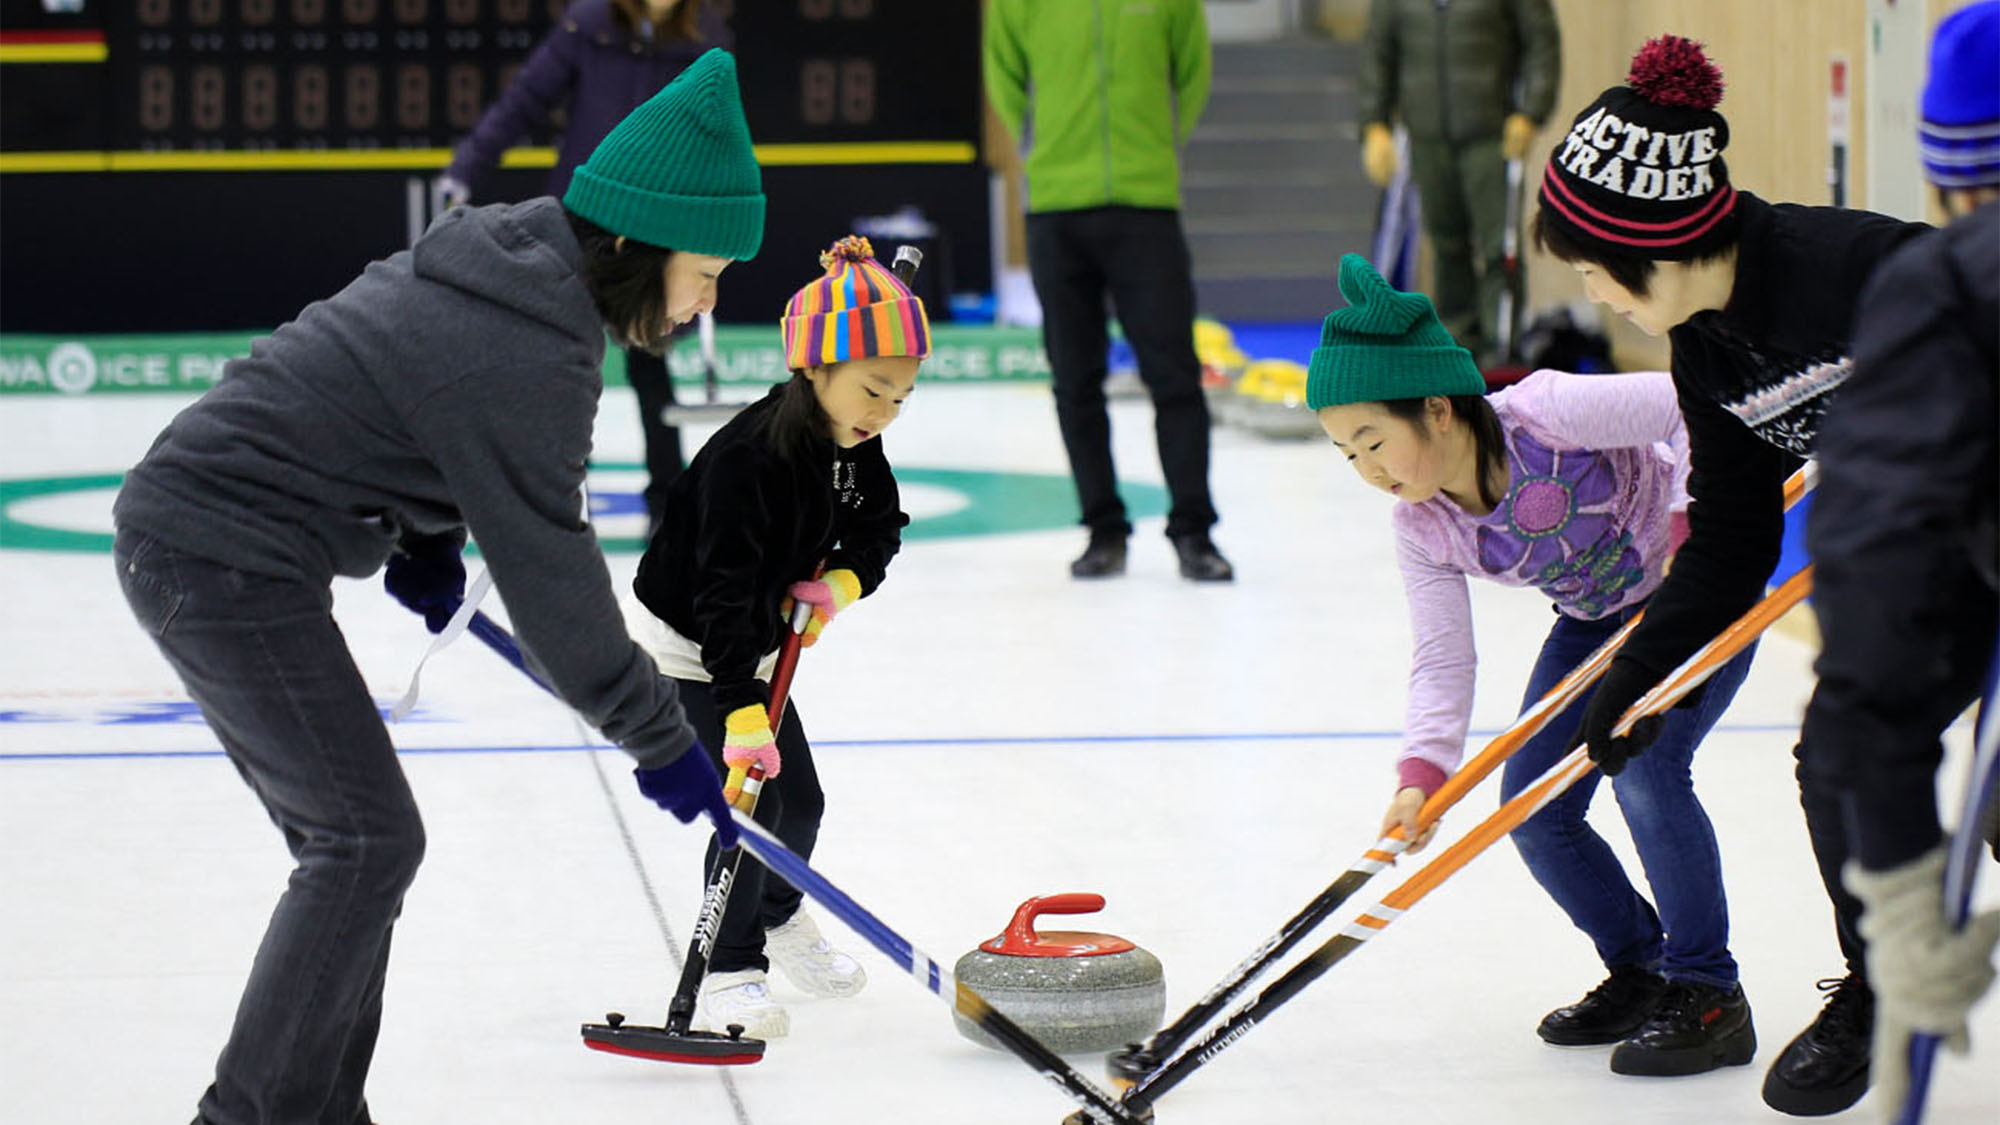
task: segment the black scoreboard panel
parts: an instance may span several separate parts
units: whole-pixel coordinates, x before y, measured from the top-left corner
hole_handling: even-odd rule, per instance
[[[101,32],[107,53],[101,87],[87,97],[104,101],[108,130],[96,147],[148,151],[447,147],[472,128],[567,5],[564,0],[100,0],[69,16],[43,13],[39,0],[7,0],[0,4],[0,27],[88,27]],[[977,140],[981,122],[977,0],[719,0],[731,13],[746,111],[755,138],[761,144]],[[8,150],[33,151],[75,147],[76,137],[38,134],[30,120],[4,138]],[[39,85],[79,76],[82,69],[49,67],[34,76]]]
[[[120,150],[207,149],[443,148],[472,128],[565,6],[562,0],[129,0],[102,6],[111,69],[112,147]]]
[[[0,330],[85,332],[259,327],[277,324],[406,242],[408,184],[435,174],[568,5],[566,0],[84,0],[77,10],[49,12],[41,0],[0,0],[0,42],[67,33],[99,36],[101,62],[0,65],[0,206]],[[839,236],[852,219],[915,204],[945,230],[954,277],[926,277],[939,293],[990,286],[985,169],[975,159],[982,125],[978,0],[709,0],[730,18],[748,123],[766,161],[767,235],[761,256],[731,270],[720,311],[725,320],[769,321],[811,268],[817,243]],[[525,198],[547,190],[545,166],[496,171],[482,201]],[[96,164],[11,175],[10,157],[68,154]],[[897,145],[944,143],[960,154],[942,158],[889,153]],[[75,252],[88,226],[88,245],[120,248],[102,263]],[[523,144],[549,145],[561,121]],[[852,145],[886,146],[856,162]]]

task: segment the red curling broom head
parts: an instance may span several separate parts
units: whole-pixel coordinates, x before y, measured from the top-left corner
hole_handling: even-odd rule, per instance
[[[623,1023],[623,1018],[614,1013],[606,1019],[610,1022],[582,1024],[581,1033],[586,1047],[604,1052],[644,1059],[693,1065],[730,1066],[755,1064],[764,1058],[766,1044],[763,1040],[698,1030],[671,1032],[662,1027],[630,1026]]]

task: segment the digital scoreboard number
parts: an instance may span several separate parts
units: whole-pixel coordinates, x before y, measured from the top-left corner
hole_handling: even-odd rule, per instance
[[[133,0],[102,6],[111,75],[111,148],[123,150],[204,149],[434,148],[471,130],[566,5],[560,0]]]
[[[0,0],[0,31],[19,37],[74,31],[101,37],[99,65],[6,66],[7,94],[43,105],[8,115],[4,149],[11,151],[99,149],[128,152],[448,148],[471,130],[570,4],[565,0],[94,0],[53,16],[36,0]],[[979,141],[981,121],[977,0],[709,0],[731,23],[747,117],[759,145]],[[79,97],[104,101],[89,114],[73,113]],[[549,144],[559,122],[526,144]],[[54,126],[89,118],[90,130]]]

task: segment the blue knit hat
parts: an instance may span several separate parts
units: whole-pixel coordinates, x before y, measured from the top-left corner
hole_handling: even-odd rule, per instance
[[[732,55],[712,48],[612,129],[575,173],[562,201],[569,210],[611,232],[661,248],[738,260],[754,257],[762,241],[765,207],[760,174],[743,110]]]
[[[1923,92],[1920,142],[1927,180],[1942,188],[2000,186],[2000,0],[1979,0],[1943,19],[1932,41],[1928,82]]]
[[[1324,319],[1321,345],[1312,352],[1308,368],[1307,407],[1313,410],[1352,403],[1487,393],[1486,383],[1469,351],[1458,344],[1440,321],[1428,296],[1395,290],[1361,254],[1344,254],[1338,274],[1339,289],[1350,305],[1332,312]]]

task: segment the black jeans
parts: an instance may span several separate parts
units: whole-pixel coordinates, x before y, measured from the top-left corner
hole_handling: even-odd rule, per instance
[[[1193,345],[1194,296],[1190,260],[1177,211],[1123,207],[1028,214],[1027,247],[1032,281],[1042,308],[1044,345],[1049,358],[1059,424],[1078,493],[1083,522],[1095,536],[1128,536],[1132,528],[1117,490],[1104,385],[1108,363],[1107,295],[1130,344],[1155,410],[1156,443],[1171,502],[1166,531],[1169,537],[1206,532],[1217,520],[1208,487],[1210,417],[1201,386],[1201,369]]]
[[[363,1091],[379,1028],[391,932],[426,847],[424,827],[381,717],[331,615],[332,595],[326,586],[250,574],[173,548],[123,528],[113,546],[118,576],[134,614],[178,673],[237,770],[264,806],[296,862],[259,947],[212,1084],[201,1098],[196,1122],[223,1125],[258,1123],[365,1125],[370,1120]]]
[[[641,423],[648,482],[643,492],[649,519],[648,532],[660,522],[668,489],[684,469],[679,428],[664,421],[664,409],[675,404],[675,392],[665,359],[638,349],[627,349],[625,353],[627,379],[636,395]]]
[[[1863,906],[1841,883],[1841,872],[1850,855],[1838,763],[1818,760],[1809,741],[1802,738],[1794,749],[1801,802],[1816,863],[1834,911],[1838,942],[1849,972],[1865,979],[1865,943],[1857,927]],[[1994,596],[1980,584],[1969,584],[1964,595],[1965,612],[1951,636],[1950,676],[1922,718],[1924,727],[1941,733],[1983,694],[1984,674],[1992,655]]]
[[[801,906],[803,893],[746,854],[742,860],[719,926],[708,969],[712,973],[769,968],[764,951],[764,932],[789,920]],[[782,763],[779,775],[763,785],[754,817],[800,857],[811,859],[825,808],[824,794],[797,708],[789,703],[775,733]],[[717,713],[712,684],[702,681],[675,679],[689,721],[721,772],[727,772],[721,753],[724,742],[724,716]],[[717,844],[711,837],[703,867],[704,886],[713,875],[718,854]]]

